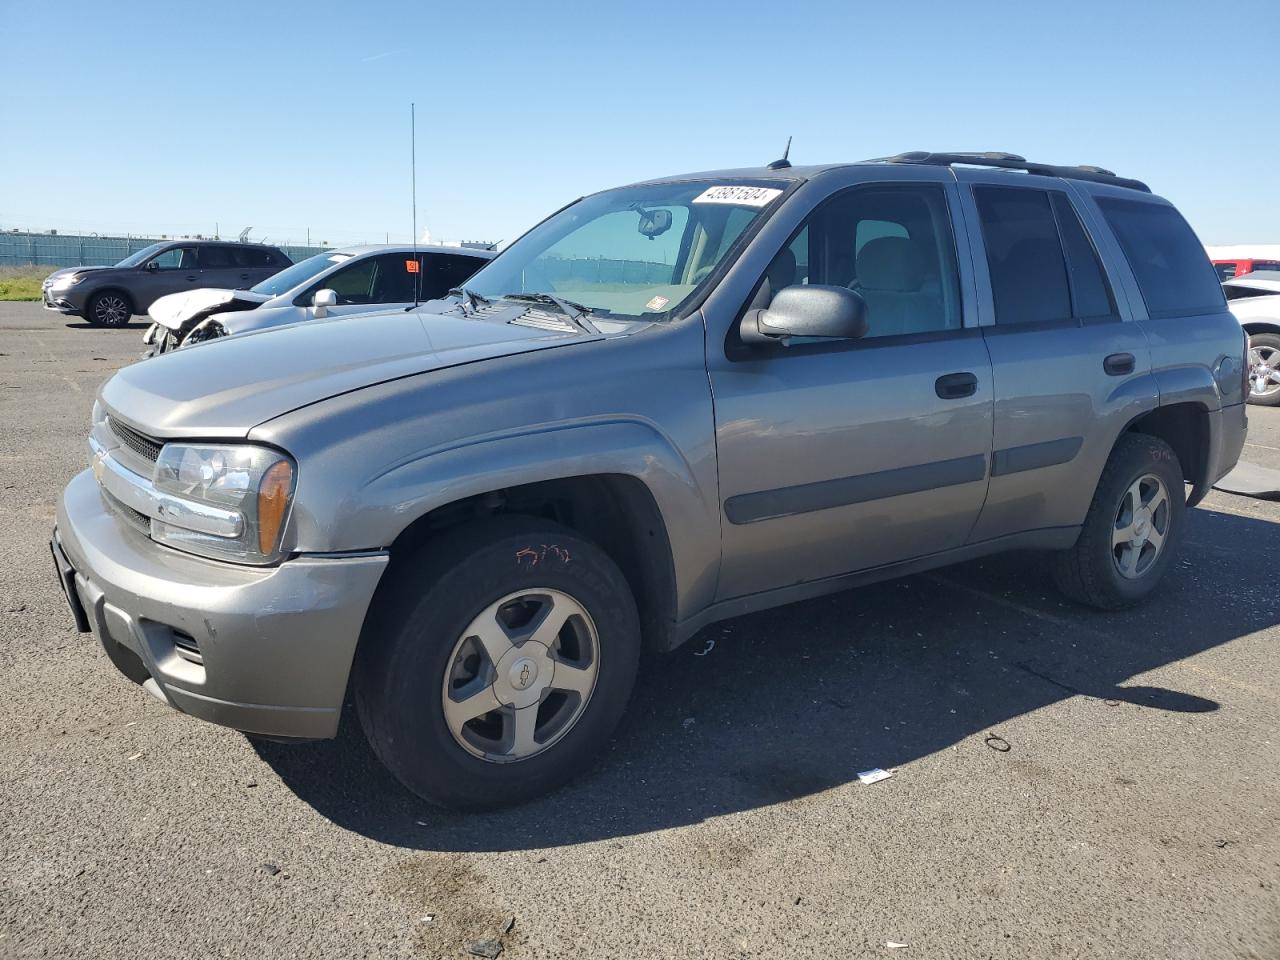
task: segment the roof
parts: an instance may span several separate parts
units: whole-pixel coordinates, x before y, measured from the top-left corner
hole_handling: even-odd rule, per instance
[[[1108,170],[1093,166],[1066,166],[1030,161],[1016,154],[996,152],[962,152],[942,153],[915,151],[892,156],[848,163],[834,163],[778,167],[774,164],[758,167],[734,168],[677,175],[642,181],[642,184],[688,180],[739,179],[791,181],[811,178],[832,170],[863,166],[879,166],[889,164],[944,166],[960,165],[988,167],[1047,176],[1108,184],[1150,193],[1150,189],[1141,181],[1120,176]]]

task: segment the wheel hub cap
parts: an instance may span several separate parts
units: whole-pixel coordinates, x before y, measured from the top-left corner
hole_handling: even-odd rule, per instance
[[[519,709],[539,702],[543,693],[549,686],[554,674],[554,664],[550,658],[546,647],[531,640],[518,647],[514,648],[500,660],[495,672],[494,695],[502,703]]]
[[[596,686],[600,654],[599,638],[588,611],[570,595],[553,589],[534,588],[505,596],[480,612],[457,639],[443,679],[442,700],[444,719],[456,742],[471,754],[487,761],[501,763],[524,759],[543,752],[564,736],[581,717]]]

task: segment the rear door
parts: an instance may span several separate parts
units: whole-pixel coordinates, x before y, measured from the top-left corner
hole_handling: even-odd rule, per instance
[[[987,354],[972,306],[971,283],[963,237],[958,250],[952,222],[957,190],[948,172],[919,171],[934,182],[864,182],[833,193],[815,207],[773,259],[748,303],[764,307],[776,291],[793,284],[843,285],[859,292],[868,305],[869,333],[859,340],[801,340],[757,348],[743,345],[732,324],[726,344],[708,344],[723,516],[723,556],[718,594],[722,600],[813,581],[935,553],[963,545],[979,513],[986,492],[992,423],[992,378]]]
[[[238,268],[236,288],[247,288],[253,286],[278,272],[288,264],[280,253],[272,248],[256,245],[236,246],[232,251]]]
[[[1114,439],[1130,419],[1158,403],[1145,334],[1116,295],[1117,281],[1108,274],[1068,184],[1055,178],[1001,174],[957,169],[976,263],[984,334],[992,363],[995,388],[995,415],[991,478],[986,502],[970,540],[978,542],[1029,531],[1062,528],[1064,536],[1083,520]]]
[[[208,245],[198,248],[198,252],[202,286],[225,289],[233,289],[248,286],[242,276],[245,271],[237,262],[236,249],[229,245]]]

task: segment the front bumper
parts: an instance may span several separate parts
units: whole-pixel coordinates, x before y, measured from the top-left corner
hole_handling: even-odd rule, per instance
[[[340,557],[303,556],[270,568],[244,567],[191,556],[156,544],[106,508],[91,470],[73,478],[59,502],[52,548],[74,614],[79,603],[88,624],[119,671],[179,710],[199,718],[252,733],[289,738],[325,738],[335,736],[355,648],[368,606],[389,558],[384,552]]]
[[[42,303],[45,308],[66,315],[81,315],[82,305],[74,302],[69,298],[67,290],[56,290],[45,287],[42,291]]]

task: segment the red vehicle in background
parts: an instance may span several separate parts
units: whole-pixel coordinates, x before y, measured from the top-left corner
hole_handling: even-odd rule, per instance
[[[1280,271],[1280,260],[1247,258],[1219,259],[1214,258],[1212,261],[1221,281],[1243,276],[1256,270]]]

